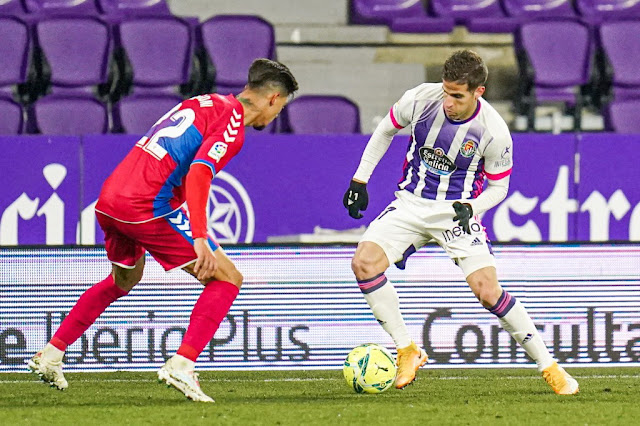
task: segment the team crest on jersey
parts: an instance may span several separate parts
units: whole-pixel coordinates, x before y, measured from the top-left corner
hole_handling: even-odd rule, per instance
[[[451,159],[446,156],[442,148],[421,147],[419,150],[420,157],[427,170],[438,175],[449,175],[457,168]]]
[[[462,146],[460,149],[460,153],[463,157],[468,158],[472,157],[476,152],[478,147],[477,142],[476,142],[472,140],[467,140]]]
[[[208,156],[212,158],[217,162],[226,154],[228,145],[226,143],[222,142],[215,142],[211,148],[208,153]]]

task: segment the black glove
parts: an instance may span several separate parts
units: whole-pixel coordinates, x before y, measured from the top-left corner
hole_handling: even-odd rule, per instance
[[[344,207],[348,209],[349,214],[352,218],[359,219],[364,216],[359,212],[366,210],[368,205],[368,194],[366,188],[366,184],[352,180],[348,189],[344,195],[343,202]]]
[[[471,234],[469,223],[470,218],[473,216],[473,212],[471,204],[466,203],[461,203],[457,201],[453,203],[453,208],[456,214],[452,220],[457,221],[462,228],[465,233]]]

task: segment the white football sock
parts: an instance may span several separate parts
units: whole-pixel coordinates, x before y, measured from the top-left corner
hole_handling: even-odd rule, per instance
[[[376,319],[387,333],[392,337],[397,348],[403,348],[409,346],[412,342],[407,328],[402,317],[399,307],[399,301],[398,296],[391,282],[389,280],[379,288],[369,293],[363,293],[365,299],[369,305]]]
[[[549,352],[546,346],[534,324],[523,305],[517,299],[516,302],[504,317],[498,319],[502,327],[523,347],[526,352],[536,363],[539,371],[542,371],[554,363],[555,361]]]

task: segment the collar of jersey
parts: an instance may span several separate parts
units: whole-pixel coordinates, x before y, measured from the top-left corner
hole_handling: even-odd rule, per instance
[[[449,123],[453,124],[454,125],[460,125],[468,122],[474,119],[479,113],[481,107],[481,103],[478,99],[476,109],[472,115],[467,119],[462,121],[456,121],[452,120],[447,116],[445,111],[445,117]],[[443,110],[444,108],[444,103],[443,105]]]

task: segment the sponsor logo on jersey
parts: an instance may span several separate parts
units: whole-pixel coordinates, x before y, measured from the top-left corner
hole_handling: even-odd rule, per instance
[[[211,148],[208,153],[208,156],[215,160],[217,162],[226,154],[228,145],[226,143],[222,142],[215,142]]]
[[[422,162],[424,164],[428,171],[440,175],[448,175],[455,171],[456,167],[452,160],[447,157],[442,149],[442,148],[421,147],[419,151]]]
[[[472,157],[476,152],[478,147],[477,142],[476,142],[472,140],[467,140],[462,146],[460,149],[460,153],[463,157],[468,158]]]
[[[467,235],[461,226],[456,226],[448,230],[443,231],[441,234],[445,242],[449,242],[454,240],[459,237]],[[470,222],[470,229],[472,233],[478,233],[482,231],[481,225],[476,222]],[[472,241],[471,246],[478,245],[478,243],[483,244],[477,237]]]
[[[511,158],[504,158],[506,159],[499,160],[494,162],[494,168],[500,168],[507,167],[511,166]]]

